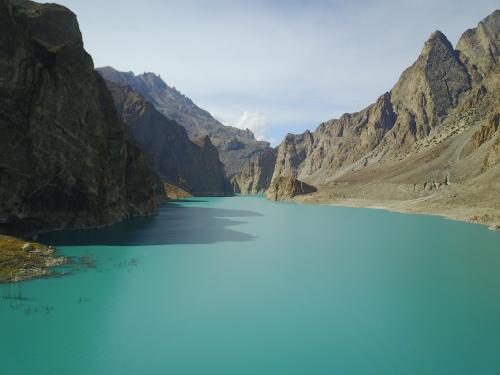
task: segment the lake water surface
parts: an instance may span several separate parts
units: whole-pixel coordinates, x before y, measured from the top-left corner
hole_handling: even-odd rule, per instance
[[[500,234],[481,226],[446,220],[438,217],[399,214],[378,210],[276,203],[257,197],[230,198],[198,198],[164,205],[158,217],[127,221],[106,229],[57,233],[45,236],[41,241],[57,245],[62,254],[75,260],[69,276],[25,282],[23,300],[0,300],[0,375],[89,374],[123,375],[150,374],[347,374],[500,374]]]

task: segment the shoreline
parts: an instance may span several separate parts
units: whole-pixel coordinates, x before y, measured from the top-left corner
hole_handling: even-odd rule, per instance
[[[493,209],[482,207],[454,206],[444,208],[437,204],[426,205],[426,198],[422,198],[409,200],[380,200],[356,198],[340,198],[334,199],[314,194],[295,196],[291,201],[299,203],[359,208],[375,209],[406,214],[413,214],[439,216],[450,220],[482,225],[493,231],[500,231],[500,214]]]
[[[45,245],[35,242],[27,241],[17,238],[5,235],[0,235],[0,284],[9,284],[37,278],[48,277],[54,275],[54,267],[60,266],[68,263],[68,258],[57,256],[55,247]]]

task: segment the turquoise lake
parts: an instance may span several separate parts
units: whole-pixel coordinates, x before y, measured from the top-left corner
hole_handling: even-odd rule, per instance
[[[129,220],[106,229],[55,233],[44,236],[40,241],[58,246],[59,252],[75,261],[64,269],[69,275],[25,282],[23,301],[0,299],[0,375],[89,374],[123,375],[150,374],[466,374],[500,374],[500,234],[482,226],[447,220],[440,217],[398,214],[380,210],[270,202],[260,197],[235,197],[231,198],[197,198],[164,204],[158,217]]]

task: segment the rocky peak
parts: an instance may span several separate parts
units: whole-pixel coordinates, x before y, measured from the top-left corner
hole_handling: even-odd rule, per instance
[[[407,139],[419,139],[428,135],[432,129],[439,125],[450,109],[456,106],[459,98],[470,89],[470,78],[465,67],[445,35],[436,30],[427,40],[420,55],[412,66],[405,70],[391,92],[391,101],[400,121],[396,129],[401,129],[406,133],[411,133],[412,137],[403,137]]]
[[[155,73],[150,72],[146,72],[138,76],[147,85],[152,89],[159,90],[164,90],[170,87],[161,79],[160,75],[156,75]],[[176,91],[175,89],[172,90]]]
[[[437,30],[432,33],[431,34],[425,43],[421,54],[429,54],[433,48],[439,48],[442,46],[447,49],[449,50],[453,50],[453,48],[451,44],[447,38],[440,30]]]
[[[467,67],[472,78],[473,82],[478,82],[493,69],[499,60],[500,50],[500,10],[495,10],[493,13],[480,22],[476,28],[465,31],[457,44],[457,49],[460,53],[460,57]]]
[[[65,7],[57,4],[41,4],[26,0],[12,0],[11,3],[16,10],[18,16],[25,16],[32,38],[47,47],[59,47],[68,43],[74,43],[80,46],[83,46],[82,36],[80,32],[75,14]]]

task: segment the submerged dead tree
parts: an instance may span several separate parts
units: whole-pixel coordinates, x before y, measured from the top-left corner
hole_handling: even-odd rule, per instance
[[[24,297],[24,286],[22,281],[19,282],[15,284],[9,281],[9,282],[3,285],[2,292],[2,299],[23,299]]]

